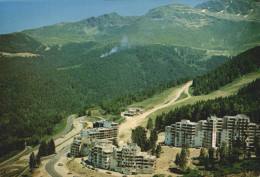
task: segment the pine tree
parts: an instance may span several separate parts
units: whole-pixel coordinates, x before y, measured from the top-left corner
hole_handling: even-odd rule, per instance
[[[206,152],[204,148],[201,148],[200,151],[199,160],[199,164],[203,165],[204,167],[205,164]]]
[[[183,172],[186,168],[188,161],[188,153],[186,148],[182,147],[180,155],[178,153],[176,156],[175,164],[180,167]]]
[[[156,152],[156,157],[159,158],[161,154],[161,149],[162,151],[161,145],[157,145]]]
[[[226,165],[227,164],[227,160],[228,156],[227,158],[228,154],[226,144],[225,142],[224,142],[219,149],[219,153],[220,159],[221,164]]]
[[[152,148],[156,146],[156,143],[158,139],[158,137],[156,129],[153,129],[150,134],[150,139],[149,137],[150,141],[150,148]]]
[[[176,157],[174,163],[178,166],[179,166],[180,160],[180,154],[178,153],[177,152]]]
[[[32,152],[30,156],[29,163],[29,165],[32,172],[33,169],[33,167],[34,169],[36,165],[34,152]]]
[[[149,118],[147,124],[146,128],[150,130],[154,129],[153,128],[153,122],[151,118]]]
[[[156,151],[154,146],[151,151],[151,154],[154,155],[155,155]]]
[[[35,163],[37,167],[39,167],[41,163],[41,156],[38,154],[40,153],[38,153],[35,159]]]
[[[45,141],[42,141],[40,145],[39,150],[38,152],[41,157],[48,155],[48,149],[47,145]]]
[[[87,116],[91,116],[91,111],[89,109]]]
[[[214,157],[215,149],[211,147],[208,149],[209,161],[211,163],[212,163],[214,159]]]
[[[48,154],[47,155],[55,154],[55,144],[53,139],[52,138],[48,144]]]

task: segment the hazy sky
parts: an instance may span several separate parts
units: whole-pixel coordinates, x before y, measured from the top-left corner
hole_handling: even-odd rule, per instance
[[[185,4],[190,6],[194,6],[208,0],[0,0],[0,34],[4,34],[14,32],[21,30],[28,29],[37,28],[42,26],[51,25],[62,22],[72,22],[81,20],[89,17],[102,15],[106,13],[116,12],[121,15],[126,16],[135,15],[139,16],[147,13],[150,9],[161,6],[171,4],[178,3]]]

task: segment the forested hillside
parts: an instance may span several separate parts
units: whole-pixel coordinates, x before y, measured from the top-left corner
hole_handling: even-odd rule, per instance
[[[184,5],[176,4],[153,9],[143,16],[137,17],[123,17],[115,13],[90,18],[72,23],[62,23],[50,26],[0,36],[0,152],[1,156],[19,148],[25,140],[29,145],[39,140],[46,135],[51,135],[56,124],[70,114],[77,113],[89,107],[100,105],[109,113],[118,114],[120,108],[131,102],[142,100],[169,87],[185,81],[179,78],[193,78],[215,68],[229,60],[229,56],[258,45],[260,40],[259,35],[260,24],[255,13],[260,7],[254,5],[254,11],[245,17],[230,13],[220,13],[213,11],[205,11],[199,8],[192,8]],[[207,93],[228,83],[239,76],[259,68],[259,47],[242,54],[218,69],[219,72],[213,71],[208,74],[195,78],[194,82],[195,94]],[[20,57],[16,55],[6,55],[1,52],[16,53],[28,52],[33,54]],[[117,102],[116,109],[106,106]]]
[[[204,75],[195,77],[193,83],[194,91],[194,95],[206,94],[212,91],[217,90],[221,87],[227,84],[232,82],[235,79],[245,74],[258,70],[260,66],[260,47],[256,47],[243,53],[235,57],[231,60],[228,62],[205,74]]]
[[[25,52],[38,53],[44,50],[45,48],[42,44],[31,37],[27,35],[20,33],[14,33],[12,34],[4,35],[0,35],[0,52],[8,52],[12,53],[21,52]]]
[[[162,84],[181,77],[191,77],[202,74],[230,59],[224,56],[208,56],[204,50],[198,50],[185,47],[156,45],[146,46],[129,46],[123,50],[106,57],[99,57],[103,54],[110,51],[113,47],[120,44],[105,42],[101,43],[97,42],[89,42],[87,43],[71,43],[61,46],[55,46],[41,52],[39,56],[22,58],[23,57],[12,57],[0,56],[0,95],[1,99],[0,108],[0,116],[1,114],[0,126],[2,147],[0,147],[2,155],[16,149],[16,144],[26,140],[29,144],[40,139],[45,135],[49,135],[53,133],[53,127],[69,114],[77,113],[88,107],[99,104],[101,100],[113,98],[127,94],[134,93]],[[27,51],[31,50],[29,43]]]
[[[188,105],[177,108],[173,110],[168,113],[157,116],[155,122],[155,126],[158,131],[164,131],[165,127],[181,120],[182,119],[187,119],[191,121],[196,122],[200,120],[205,120],[211,115],[215,115],[218,117],[222,117],[226,115],[244,114],[250,117],[250,120],[255,123],[259,124],[260,122],[259,118],[260,114],[260,79],[258,79],[247,86],[239,90],[238,94],[224,98],[220,97],[213,100],[204,101],[200,101],[193,105]]]

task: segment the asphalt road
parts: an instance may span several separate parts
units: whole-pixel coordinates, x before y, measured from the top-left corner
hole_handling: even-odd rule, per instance
[[[63,135],[67,134],[70,130],[73,123],[73,121],[74,115],[70,115],[67,120],[67,124],[64,130],[56,135],[54,136],[53,137],[54,141],[55,140],[59,138]]]
[[[54,166],[63,155],[69,152],[70,148],[70,146],[68,146],[62,150],[56,155],[53,158],[53,159],[48,162],[45,167],[46,171],[53,177],[63,177],[59,174],[58,174],[54,168]]]
[[[0,164],[0,169],[1,171],[6,168],[10,168],[9,165],[13,163],[23,156],[28,154],[29,153],[30,153],[36,149],[38,148],[38,146],[33,149],[30,147],[26,147],[26,149],[21,153],[1,163]],[[67,124],[64,130],[61,132],[53,136],[54,141],[55,140],[59,138],[64,134],[67,134],[71,129],[71,127],[73,123],[73,119],[75,115],[70,115],[67,120]],[[21,175],[26,173],[26,171],[19,174]],[[24,168],[25,170],[28,166]],[[63,153],[63,150],[62,151]]]

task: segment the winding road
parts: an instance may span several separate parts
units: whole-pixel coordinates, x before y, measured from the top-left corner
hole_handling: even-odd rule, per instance
[[[17,176],[22,176],[22,175],[27,173],[29,170],[29,165],[25,166],[23,166],[18,163],[20,165],[16,166],[16,161],[20,160],[21,159],[27,159],[28,161],[30,153],[33,152],[36,154],[39,147],[39,146],[36,147],[32,149],[31,147],[27,146],[26,147],[22,152],[21,152],[15,156],[1,163],[0,164],[0,171],[4,171],[7,169],[11,169],[18,168],[20,172],[21,171],[19,175]],[[64,130],[61,132],[53,136],[53,139],[56,140],[60,138],[63,134],[68,134],[66,133],[70,132],[72,124],[73,124],[73,117],[74,119],[75,115],[69,115],[67,119],[67,124]],[[4,174],[7,175],[8,177],[8,174]]]
[[[119,127],[119,141],[126,143],[131,141],[131,129],[132,129],[140,125],[145,118],[152,113],[153,113],[161,109],[169,106],[175,104],[175,103],[183,92],[184,92],[189,96],[184,99],[186,99],[190,98],[190,95],[188,91],[190,86],[192,85],[192,81],[190,81],[187,83],[177,91],[176,95],[168,102],[164,104],[160,104],[156,106],[150,110],[147,111],[142,114],[132,117],[124,117],[126,118],[126,122],[122,123]]]
[[[72,122],[74,126],[74,129],[66,134],[64,138],[60,138],[55,141],[56,147],[56,152],[59,152],[54,156],[52,157],[50,161],[46,164],[45,169],[52,177],[61,177],[61,175],[56,171],[54,167],[57,162],[58,162],[60,158],[70,151],[70,146],[73,141],[74,136],[75,136],[82,130],[83,126],[81,123],[79,123],[82,118],[77,118],[79,119],[74,119],[74,121]]]
[[[70,146],[68,146],[62,150],[56,155],[53,158],[53,159],[48,162],[45,167],[46,171],[53,177],[62,177],[54,168],[54,166],[59,160],[62,156],[69,152],[70,148]]]

